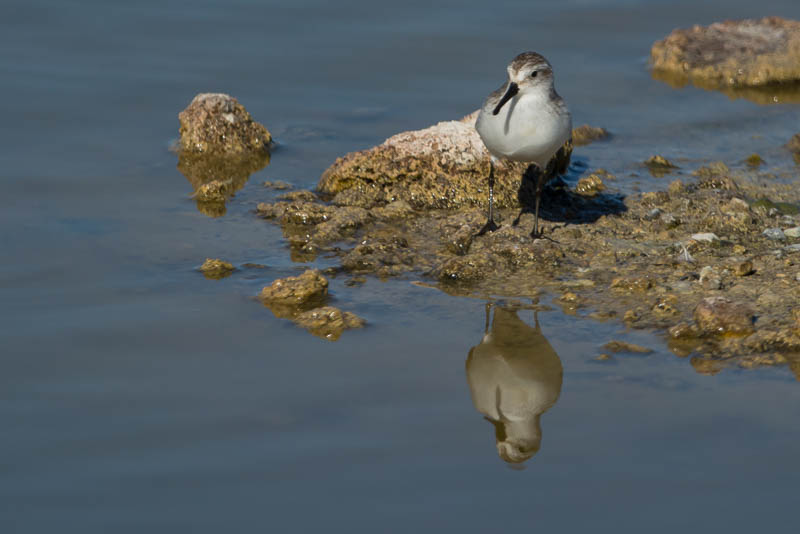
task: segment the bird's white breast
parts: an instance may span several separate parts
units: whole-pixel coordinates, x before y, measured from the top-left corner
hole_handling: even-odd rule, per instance
[[[484,105],[476,122],[476,128],[488,150],[496,157],[515,161],[532,162],[543,168],[549,160],[568,139],[571,133],[571,116],[564,106],[552,102],[549,94],[537,91],[533,91],[518,95],[505,104],[497,115],[492,115],[492,107]]]

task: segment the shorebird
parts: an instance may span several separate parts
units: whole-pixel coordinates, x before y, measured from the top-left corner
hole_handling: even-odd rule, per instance
[[[494,165],[500,160],[506,160],[530,163],[538,168],[538,174],[535,201],[535,217],[532,237],[539,237],[538,220],[540,199],[546,176],[547,163],[571,136],[571,115],[564,101],[555,91],[552,65],[541,55],[534,52],[525,52],[515,57],[507,67],[508,78],[504,85],[489,95],[483,104],[476,122],[476,129],[490,154],[489,191],[489,210],[487,223],[476,235],[482,235],[500,228],[493,220]]]

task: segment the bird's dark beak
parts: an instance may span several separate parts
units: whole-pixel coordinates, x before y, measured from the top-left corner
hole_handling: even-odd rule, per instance
[[[514,82],[510,82],[508,88],[503,96],[493,111],[493,115],[497,115],[503,106],[504,105],[519,92],[519,86]]]

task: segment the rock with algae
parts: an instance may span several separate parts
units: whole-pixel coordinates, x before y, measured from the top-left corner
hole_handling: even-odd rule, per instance
[[[190,105],[179,114],[180,126],[180,149],[187,152],[232,154],[268,150],[272,137],[265,127],[254,120],[244,107],[234,98],[224,93],[202,93],[195,96]]]

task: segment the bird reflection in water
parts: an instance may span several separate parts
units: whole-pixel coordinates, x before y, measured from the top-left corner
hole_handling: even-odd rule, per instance
[[[500,457],[509,464],[522,464],[538,452],[541,442],[540,416],[556,403],[561,390],[563,371],[560,359],[540,330],[538,319],[534,311],[534,328],[518,317],[516,309],[500,307],[487,302],[485,333],[481,342],[470,350],[466,363],[466,373],[474,406],[495,428],[497,450]],[[491,307],[495,308],[490,328]]]

